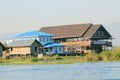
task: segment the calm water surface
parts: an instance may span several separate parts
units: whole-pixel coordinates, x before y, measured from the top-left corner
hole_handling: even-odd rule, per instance
[[[0,66],[0,80],[120,80],[120,62],[105,62],[107,63],[101,62],[97,62],[95,63],[85,63],[71,64],[67,64],[51,65],[6,65]]]

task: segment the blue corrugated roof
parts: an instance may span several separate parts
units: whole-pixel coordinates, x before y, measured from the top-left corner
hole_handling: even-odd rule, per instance
[[[52,47],[61,47],[65,45],[55,42],[52,43],[48,43],[44,45],[45,48]]]
[[[35,37],[38,36],[36,37],[41,36],[53,36],[53,34],[45,33],[47,32],[35,31],[31,31],[27,32],[13,36],[13,38],[19,37],[17,38],[24,37]]]

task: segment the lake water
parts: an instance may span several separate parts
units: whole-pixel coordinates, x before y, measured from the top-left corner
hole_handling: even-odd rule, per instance
[[[1,65],[0,68],[0,80],[120,80],[120,62],[98,62],[94,63],[85,63],[71,64],[67,64],[51,65]]]

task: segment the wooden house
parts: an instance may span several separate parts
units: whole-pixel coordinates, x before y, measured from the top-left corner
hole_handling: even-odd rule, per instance
[[[0,43],[0,57],[4,56],[3,55],[3,51],[5,50],[5,48],[1,42]]]
[[[107,49],[112,47],[112,37],[108,31],[102,26],[104,25],[99,24],[95,24],[95,25],[90,23],[88,24],[81,24],[67,25],[55,26],[47,27],[43,27],[39,30],[42,31],[56,35],[53,37],[55,42],[59,42],[65,45],[64,50],[65,51],[67,51],[73,53],[84,53],[82,52],[87,53],[93,51],[98,53],[104,50],[108,50]]]
[[[18,41],[19,42],[21,40],[26,40],[27,43],[27,40],[35,40],[35,39],[44,47],[43,52],[45,54],[49,55],[62,53],[63,47],[65,45],[58,43],[54,43],[53,40],[53,36],[55,35],[44,32],[40,31],[29,31],[27,32],[26,32],[12,36],[11,38],[7,40],[7,43],[8,45],[12,43],[10,42],[17,42]]]
[[[52,37],[55,35],[47,33],[46,32],[38,31],[29,31],[27,32],[26,32],[18,34],[12,36],[7,40],[7,44],[11,43],[11,41],[24,40],[35,40],[35,39],[39,41],[42,45],[44,45],[48,43],[52,43],[53,41]]]
[[[43,46],[38,42],[40,41],[34,40],[16,40],[18,41],[13,41],[7,46],[9,49],[9,56],[22,56],[24,55],[27,56],[29,55],[38,56],[36,55],[42,53],[42,48]]]

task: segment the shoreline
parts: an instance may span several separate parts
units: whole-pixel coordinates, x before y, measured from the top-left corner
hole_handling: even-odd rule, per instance
[[[0,59],[0,65],[43,65],[54,64],[52,65],[57,64],[71,64],[80,63],[95,62],[120,62],[120,60],[105,60],[107,61],[103,60],[95,60],[97,59],[91,60],[87,60],[89,59],[85,57],[87,56],[82,57],[84,56],[80,57],[82,56],[69,56],[62,59],[57,58],[59,59],[56,58],[55,60],[55,58],[51,59],[46,59],[46,60],[35,58],[21,59]]]
[[[115,62],[113,61],[118,62],[120,62],[120,47],[115,48],[114,50],[110,51],[103,51],[103,52],[98,54],[96,53],[90,53],[84,56],[60,56],[56,55],[52,56],[44,56],[41,58],[34,58],[34,57],[22,59],[21,58],[7,59],[2,59],[1,57],[0,61],[0,65],[27,65],[32,64],[30,65],[34,64],[32,65],[37,64],[41,65],[46,64],[71,64],[78,63],[93,62],[100,62],[98,61],[107,62]]]

